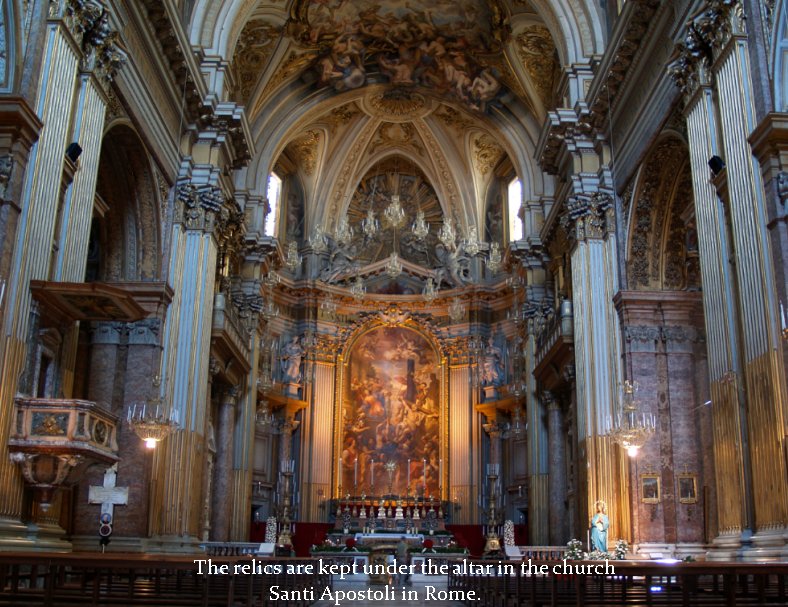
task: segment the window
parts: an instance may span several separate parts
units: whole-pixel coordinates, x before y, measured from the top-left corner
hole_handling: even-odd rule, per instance
[[[264,234],[268,236],[276,236],[276,229],[282,186],[282,181],[275,173],[271,173],[268,180],[267,197],[270,211],[266,214],[264,229]]]
[[[522,202],[522,184],[520,180],[516,178],[508,185],[508,215],[509,237],[510,242],[523,239],[523,225],[521,220],[518,215]]]

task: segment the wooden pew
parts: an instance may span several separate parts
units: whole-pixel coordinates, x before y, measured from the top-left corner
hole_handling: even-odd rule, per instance
[[[519,563],[515,563],[515,574],[482,576],[449,574],[449,590],[475,590],[480,597],[479,606],[486,607],[545,606],[578,606],[588,607],[620,605],[736,607],[750,605],[788,605],[788,564],[702,563],[681,563],[673,564],[637,561],[610,561],[615,568],[615,575],[591,574],[563,574],[563,562],[531,560],[531,564],[538,566],[548,565],[549,576],[524,575]],[[599,565],[599,562],[567,561],[571,565]],[[483,565],[490,561],[478,561]]]
[[[332,584],[331,576],[318,574],[315,559],[283,558],[258,558],[258,564],[282,564],[282,574],[262,575],[235,573],[235,564],[252,564],[251,556],[211,558],[213,566],[228,565],[227,575],[199,575],[194,559],[206,559],[205,555],[182,556],[125,554],[66,554],[0,553],[0,606],[39,606],[49,607],[71,605],[126,605],[209,607],[256,607],[269,604],[269,588],[276,584],[282,589],[299,589],[311,586],[322,589]],[[287,565],[315,564],[315,575],[296,575],[287,573]],[[306,607],[311,601],[292,601],[294,607]]]

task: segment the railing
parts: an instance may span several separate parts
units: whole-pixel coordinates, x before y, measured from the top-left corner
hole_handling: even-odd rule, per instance
[[[212,325],[212,331],[217,332],[224,333],[225,338],[242,353],[247,357],[249,353],[249,341],[241,319],[235,306],[224,293],[217,293],[214,298],[214,303]]]
[[[533,561],[507,564],[503,567],[488,568],[485,575],[471,575],[450,569],[449,589],[466,594],[474,592],[475,605],[482,607],[498,605],[581,605],[585,607],[620,605],[737,607],[747,605],[783,605],[788,603],[788,564],[704,563],[681,563],[673,564],[637,561]],[[488,566],[489,561],[478,561],[478,567]]]
[[[261,543],[226,542],[206,542],[200,545],[208,556],[233,556],[256,555]]]
[[[273,601],[273,591],[301,591],[313,587],[317,596],[325,588],[332,588],[332,571],[321,572],[316,559],[280,558],[221,557],[211,558],[209,573],[207,555],[171,555],[15,553],[0,553],[0,606],[53,607],[64,605],[117,606],[145,605],[152,607],[168,605],[199,606],[255,607],[261,605],[285,604],[282,599]],[[295,592],[286,601],[287,606],[306,607],[316,601],[302,592],[297,596]]]
[[[571,307],[569,307],[569,313],[563,309],[566,305],[566,301],[553,314],[548,317],[544,325],[539,331],[536,337],[536,361],[538,365],[541,362],[545,354],[550,351],[559,340],[572,340],[574,335],[574,330],[573,317],[571,311]]]

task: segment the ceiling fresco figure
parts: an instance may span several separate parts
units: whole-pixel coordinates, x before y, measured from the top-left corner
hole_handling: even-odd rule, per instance
[[[318,57],[314,64],[320,86],[330,86],[339,91],[358,88],[372,82],[384,81],[393,85],[430,87],[436,95],[447,95],[476,110],[486,111],[502,92],[501,75],[491,60],[502,57],[502,44],[508,33],[508,26],[495,2],[481,4],[467,0],[463,2],[415,2],[402,4],[391,0],[352,2],[342,1],[302,0],[294,4],[288,32],[301,47],[318,50]]]

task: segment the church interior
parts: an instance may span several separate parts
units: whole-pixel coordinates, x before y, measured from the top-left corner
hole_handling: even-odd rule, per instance
[[[508,555],[513,547],[565,550],[570,539],[604,554],[626,544],[629,559],[788,562],[788,398],[786,387],[788,248],[788,1],[770,0],[0,0],[0,552],[198,554],[213,547],[270,544],[301,556],[350,548],[360,538],[403,534],[447,554]]]

